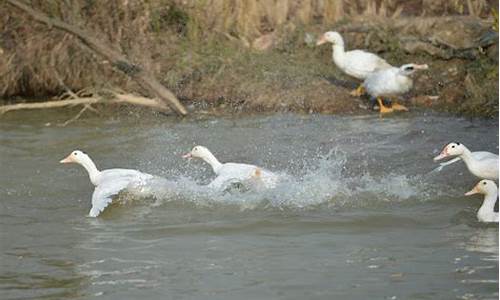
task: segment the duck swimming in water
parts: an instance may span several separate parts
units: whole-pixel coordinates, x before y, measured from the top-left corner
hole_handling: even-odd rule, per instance
[[[468,196],[479,193],[484,195],[484,199],[482,204],[480,208],[477,213],[477,217],[480,222],[499,222],[499,216],[498,212],[495,212],[494,209],[497,199],[498,195],[498,187],[493,181],[489,180],[481,180],[473,189],[464,195]]]
[[[499,155],[484,151],[476,152],[472,152],[464,145],[458,142],[452,142],[445,146],[438,156],[434,157],[434,161],[438,161],[450,157],[457,157],[447,162],[442,164],[439,168],[457,161],[462,160],[464,161],[469,171],[475,176],[482,179],[498,180],[499,176]]]
[[[316,45],[318,46],[328,42],[332,44],[333,53],[332,54],[335,65],[345,73],[357,79],[364,80],[371,74],[376,71],[392,67],[389,63],[380,57],[372,53],[362,50],[357,50],[345,51],[345,45],[342,37],[338,32],[330,31],[323,34],[317,42]],[[361,96],[363,93],[363,85],[359,85],[357,89],[351,92],[351,95],[356,96]]]
[[[266,188],[271,188],[275,187],[278,181],[278,176],[270,171],[264,169],[251,164],[235,163],[221,163],[205,146],[195,146],[190,152],[184,155],[183,158],[191,159],[192,158],[200,158],[210,165],[217,176],[207,187],[222,191],[224,191],[229,185],[237,183],[250,184],[254,184],[256,183]]]
[[[84,167],[88,173],[91,182],[95,187],[92,197],[92,206],[89,213],[89,217],[97,217],[112,201],[112,197],[118,194],[119,192],[128,188],[136,188],[145,184],[148,180],[153,178],[153,176],[133,169],[110,169],[99,171],[94,163],[91,159],[85,152],[78,150],[74,150],[65,158],[60,161],[60,163],[75,163]]]

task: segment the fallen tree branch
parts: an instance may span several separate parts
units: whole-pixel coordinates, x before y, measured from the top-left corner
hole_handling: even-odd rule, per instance
[[[50,27],[54,27],[69,33],[77,37],[92,50],[109,60],[113,66],[123,72],[134,80],[142,87],[154,94],[164,101],[176,112],[181,115],[187,115],[187,111],[174,94],[163,86],[153,75],[143,68],[128,61],[124,55],[110,46],[105,44],[102,39],[98,39],[87,32],[76,26],[69,24],[57,19],[49,17],[43,13],[35,10],[18,0],[7,0],[7,2],[25,12],[38,22],[46,24]]]
[[[71,107],[79,105],[104,104],[129,104],[139,106],[148,107],[163,112],[170,112],[169,107],[163,103],[156,100],[130,94],[113,93],[114,98],[108,99],[98,96],[62,100],[31,103],[22,103],[0,106],[0,115],[10,111],[32,109],[45,109],[67,107]]]

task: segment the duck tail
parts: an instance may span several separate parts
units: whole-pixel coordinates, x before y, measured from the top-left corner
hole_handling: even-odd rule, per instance
[[[260,178],[262,174],[262,172],[260,168],[256,168],[254,171],[253,177]]]

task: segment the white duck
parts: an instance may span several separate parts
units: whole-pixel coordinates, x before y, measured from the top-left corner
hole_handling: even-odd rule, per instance
[[[385,107],[382,100],[382,97],[394,97],[407,92],[413,87],[413,81],[410,76],[412,74],[417,70],[424,70],[429,68],[427,64],[422,65],[414,64],[404,64],[400,67],[392,67],[376,71],[370,74],[363,83],[363,85],[368,95],[377,100],[380,108],[380,113],[389,113],[396,110],[403,111],[409,111],[405,106],[395,103],[390,107]]]
[[[457,156],[457,157],[447,162],[440,164],[442,165],[435,170],[439,170],[445,166],[460,160],[464,161],[469,171],[475,176],[482,179],[498,180],[499,176],[499,159],[498,155],[488,152],[483,151],[479,152],[472,152],[462,144],[458,142],[452,142],[445,146],[438,156],[434,157],[434,161],[438,161],[445,158],[453,156]]]
[[[477,213],[477,217],[480,222],[499,222],[499,216],[498,212],[494,212],[495,203],[496,203],[498,195],[498,190],[497,186],[493,181],[489,180],[481,180],[473,189],[464,195],[468,196],[479,193],[484,195],[484,199],[482,204],[480,208]]]
[[[250,184],[261,183],[264,188],[272,188],[276,186],[278,179],[277,175],[254,165],[238,163],[221,163],[205,146],[195,146],[190,152],[184,155],[183,158],[201,158],[210,165],[217,176],[207,187],[221,191],[226,189],[231,184],[237,182]]]
[[[92,207],[89,213],[89,217],[97,217],[112,201],[112,197],[118,194],[119,192],[128,188],[139,187],[145,184],[147,180],[153,178],[153,176],[136,170],[128,169],[111,169],[99,171],[94,163],[91,159],[85,152],[79,150],[75,150],[59,163],[77,163],[84,167],[87,171],[91,182],[95,187],[92,197]]]
[[[346,52],[343,38],[338,32],[330,31],[323,34],[316,44],[318,46],[327,42],[332,43],[333,55],[333,60],[337,67],[341,69],[345,73],[360,80],[364,80],[372,73],[378,70],[392,67],[387,61],[372,53],[361,50],[352,50]],[[357,89],[351,92],[351,95],[355,96],[359,96],[363,94],[363,85],[360,85]]]

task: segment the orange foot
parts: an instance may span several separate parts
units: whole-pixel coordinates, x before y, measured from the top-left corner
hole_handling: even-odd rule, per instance
[[[363,85],[359,85],[356,89],[350,92],[350,95],[355,97],[359,97],[363,95],[365,93],[365,89],[364,89]]]
[[[397,103],[393,103],[392,105],[392,109],[396,111],[408,111],[410,110],[406,107],[402,105]]]
[[[381,115],[384,114],[390,113],[394,112],[394,111],[393,107],[388,107],[384,106],[382,99],[378,97],[377,99],[376,99],[379,105],[380,110],[379,111]]]

